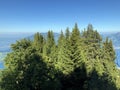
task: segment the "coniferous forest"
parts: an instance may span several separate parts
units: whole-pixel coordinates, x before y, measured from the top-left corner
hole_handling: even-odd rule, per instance
[[[52,31],[48,31],[47,36],[48,37],[46,37],[39,33],[36,33],[33,40],[27,39],[23,39],[11,45],[11,47],[12,51],[8,54],[7,55],[5,59],[5,69],[3,69],[0,73],[0,90],[120,90],[120,71],[117,70],[116,66],[114,61],[116,57],[114,49],[112,43],[112,41],[107,38],[103,42],[102,38],[99,33],[96,31],[90,23],[87,28],[80,32],[79,28],[78,27],[76,23],[71,32],[70,32],[69,28],[66,28],[65,32],[61,31],[60,35],[57,41],[55,41],[54,34]]]

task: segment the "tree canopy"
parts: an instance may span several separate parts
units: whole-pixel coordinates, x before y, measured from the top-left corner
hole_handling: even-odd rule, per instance
[[[80,32],[77,23],[76,23],[72,30],[72,32],[70,32],[69,28],[66,29],[64,34],[62,30],[59,37],[58,36],[58,41],[55,41],[54,34],[52,31],[48,31],[47,36],[47,37],[43,36],[42,34],[37,32],[34,36],[34,40],[24,39],[18,41],[14,44],[10,45],[12,50],[9,54],[8,53],[5,59],[5,69],[1,70],[0,73],[0,90],[120,90],[120,73],[116,68],[114,61],[116,56],[115,57],[115,52],[112,43],[112,41],[107,38],[103,41],[101,36],[100,35],[97,31],[96,29],[95,31],[93,27],[90,23],[88,26],[84,31]]]

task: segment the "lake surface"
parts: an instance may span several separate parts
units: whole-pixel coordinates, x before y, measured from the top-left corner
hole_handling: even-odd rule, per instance
[[[115,52],[116,50],[116,61],[115,62],[118,67],[120,67],[120,49],[116,49]]]
[[[0,62],[0,69],[4,68],[4,66],[3,62]]]
[[[0,33],[0,69],[4,68],[3,61],[3,60],[7,53],[11,51],[10,48],[11,44],[15,43],[16,41],[21,39],[26,38],[34,34],[32,33]]]

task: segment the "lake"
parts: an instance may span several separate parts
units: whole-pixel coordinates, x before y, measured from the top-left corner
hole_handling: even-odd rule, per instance
[[[16,42],[18,40],[29,37],[30,36],[34,34],[32,33],[14,33],[10,32],[12,33],[0,33],[0,68],[1,70],[4,66],[3,63],[3,60],[7,53],[10,52],[10,46],[11,44]]]

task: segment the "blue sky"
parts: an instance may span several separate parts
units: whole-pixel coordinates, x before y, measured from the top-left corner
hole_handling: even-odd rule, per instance
[[[77,22],[80,29],[81,30],[83,30],[89,23],[93,24],[93,27],[99,31],[102,32],[109,32],[120,31],[120,0],[0,0],[0,32],[47,32],[48,30],[52,30],[55,32],[60,32],[61,28],[63,30],[65,30],[68,26],[71,30],[74,25],[75,22]]]

